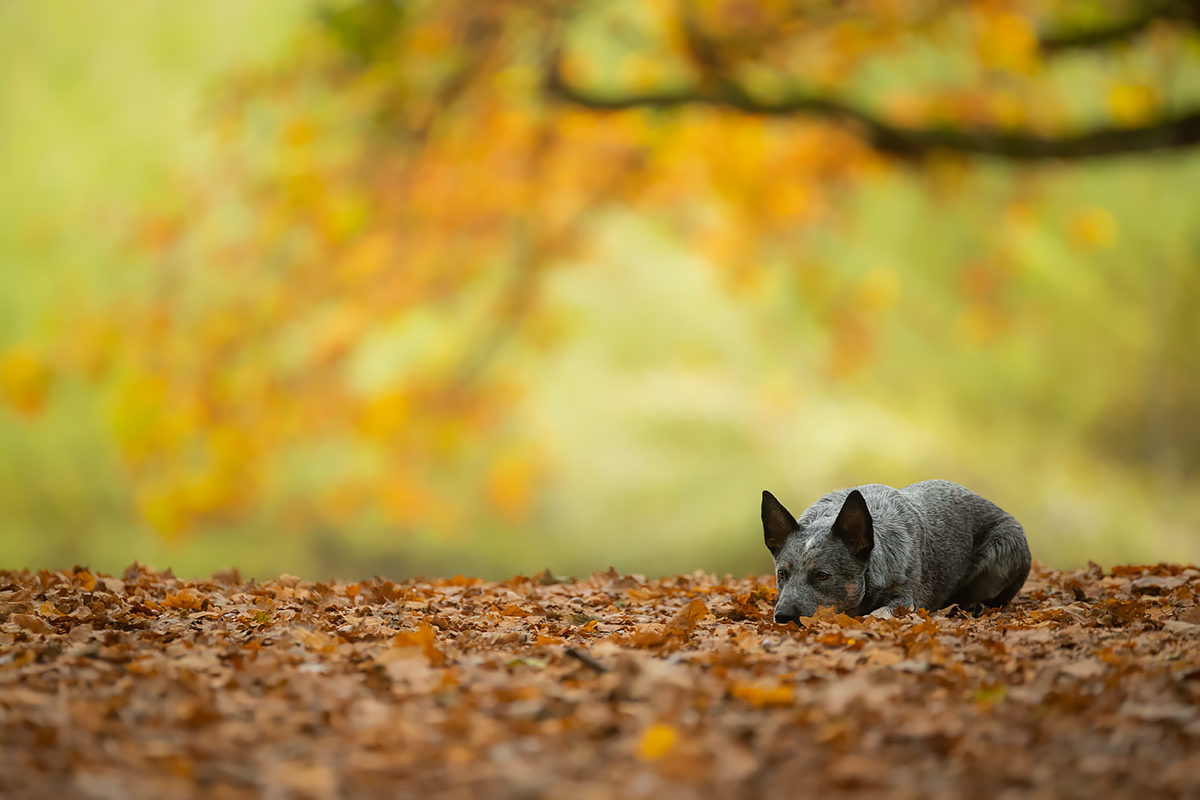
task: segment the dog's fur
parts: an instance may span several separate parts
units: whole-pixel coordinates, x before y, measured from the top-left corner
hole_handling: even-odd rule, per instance
[[[827,493],[797,519],[769,492],[763,492],[762,517],[766,544],[775,560],[779,592],[774,617],[780,624],[814,614],[821,605],[852,615],[889,616],[896,607],[938,609],[953,604],[1003,606],[1021,590],[1030,569],[1031,557],[1024,531],[1016,519],[976,493],[947,480],[929,480],[898,489],[875,483]]]

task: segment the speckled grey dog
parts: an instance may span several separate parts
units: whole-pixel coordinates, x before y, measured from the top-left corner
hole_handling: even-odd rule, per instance
[[[814,614],[819,606],[832,606],[836,611],[856,615],[890,616],[895,607],[938,609],[952,604],[1002,606],[1018,594],[1028,575],[1032,559],[1024,532],[1015,518],[981,496],[951,481],[929,480],[898,489],[875,483],[828,493],[796,518],[769,492],[763,492],[762,517],[766,544],[775,560],[779,591],[774,619],[781,624]]]

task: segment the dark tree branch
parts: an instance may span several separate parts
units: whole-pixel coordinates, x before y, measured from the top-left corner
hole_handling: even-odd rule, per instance
[[[779,101],[758,100],[726,80],[707,90],[682,90],[620,95],[601,95],[570,85],[562,74],[560,57],[553,56],[545,77],[545,89],[553,99],[598,111],[614,111],[638,108],[668,110],[700,105],[716,106],[760,116],[802,116],[846,122],[858,128],[868,143],[878,151],[902,157],[918,158],[937,151],[944,151],[1019,161],[1092,159],[1192,147],[1200,143],[1200,109],[1191,110],[1145,126],[1123,128],[1103,127],[1076,134],[1049,136],[987,129],[917,128],[892,124],[850,104],[817,96],[795,96]]]
[[[1050,55],[1072,50],[1105,47],[1130,40],[1143,32],[1158,20],[1168,20],[1200,27],[1200,3],[1195,0],[1160,0],[1160,2],[1150,3],[1140,14],[1114,22],[1109,25],[1090,29],[1050,31],[1042,35],[1039,42],[1042,51]]]

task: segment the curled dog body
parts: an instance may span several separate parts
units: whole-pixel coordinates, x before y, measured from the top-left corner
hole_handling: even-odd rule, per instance
[[[1029,573],[1031,557],[1024,531],[1016,519],[974,492],[950,481],[932,480],[897,489],[876,483],[830,492],[796,518],[769,492],[763,492],[762,515],[765,542],[774,559],[779,590],[774,619],[781,623],[812,615],[820,606],[830,606],[843,614],[888,616],[895,607],[937,609],[953,604],[1002,606],[1016,596]]]

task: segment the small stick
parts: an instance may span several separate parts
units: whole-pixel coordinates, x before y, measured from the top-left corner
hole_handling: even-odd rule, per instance
[[[600,674],[606,673],[608,669],[587,652],[573,647],[568,647],[565,651],[566,655],[577,660],[585,666]]]

